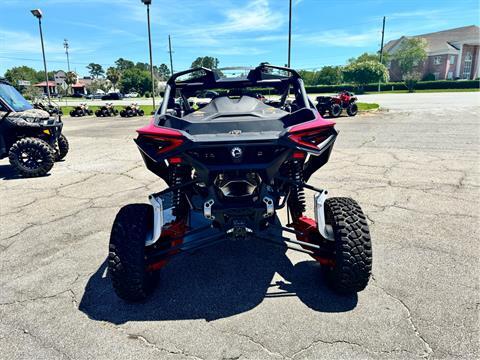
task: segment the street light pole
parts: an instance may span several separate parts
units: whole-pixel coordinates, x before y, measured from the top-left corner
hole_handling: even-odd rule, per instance
[[[141,0],[147,7],[147,15],[148,33],[149,47],[150,67],[151,76],[152,88],[152,94],[153,110],[154,112],[156,107],[155,104],[155,93],[154,74],[153,69],[152,50],[151,39],[150,18],[150,10],[151,0]]]
[[[48,74],[45,55],[44,45],[42,27],[41,23],[42,13],[40,9],[35,9],[30,11],[37,19],[38,17],[39,24],[39,28],[41,43],[42,52],[45,75],[47,94],[47,96],[49,104],[51,104],[50,90],[49,87]]]
[[[171,75],[173,75],[173,65],[172,52],[171,43],[171,39],[170,35],[168,35],[169,45],[169,51],[170,61],[170,65]]]
[[[291,64],[291,38],[292,20],[292,0],[290,0],[289,3],[289,25],[288,44],[288,60],[287,67],[290,68]]]

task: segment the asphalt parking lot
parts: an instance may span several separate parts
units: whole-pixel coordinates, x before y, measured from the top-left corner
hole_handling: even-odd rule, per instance
[[[373,278],[366,290],[353,297],[338,297],[325,286],[316,263],[306,255],[284,251],[261,243],[235,242],[174,260],[163,270],[160,286],[147,303],[135,305],[126,305],[115,296],[105,273],[105,261],[111,224],[118,209],[124,204],[147,201],[147,195],[162,188],[162,183],[145,168],[133,142],[134,130],[147,122],[147,118],[111,119],[85,118],[65,120],[65,133],[71,142],[71,152],[64,162],[56,164],[50,176],[37,179],[16,179],[5,160],[0,161],[0,359],[377,359],[454,358],[473,359],[479,357],[479,205],[480,93],[439,94],[392,95],[380,105],[391,110],[338,120],[339,136],[329,163],[315,175],[310,184],[329,189],[332,196],[351,196],[361,204],[370,221],[374,254]],[[435,107],[424,106],[429,100]]]

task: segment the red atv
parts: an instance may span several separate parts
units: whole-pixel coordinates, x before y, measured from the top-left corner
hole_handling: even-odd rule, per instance
[[[330,116],[335,118],[340,116],[343,109],[346,109],[348,116],[355,116],[358,111],[358,107],[356,103],[357,98],[353,93],[346,91],[341,91],[338,95],[334,97],[326,96],[321,96],[317,97],[317,109],[321,115],[323,117],[328,110]]]

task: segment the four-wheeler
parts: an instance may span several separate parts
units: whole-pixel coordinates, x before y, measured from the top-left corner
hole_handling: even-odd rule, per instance
[[[306,184],[312,175],[328,161],[337,133],[334,127],[335,123],[322,118],[307,95],[299,74],[294,70],[262,63],[259,67],[246,69],[244,77],[224,78],[222,72],[205,68],[197,68],[174,74],[168,81],[165,90],[164,100],[149,125],[138,130],[138,136],[135,141],[148,169],[165,181],[167,188],[149,196],[149,204],[143,203],[125,205],[118,213],[113,223],[109,245],[108,268],[114,289],[118,296],[129,302],[144,300],[153,290],[160,270],[172,257],[193,252],[226,241],[243,241],[254,247],[256,241],[263,241],[309,254],[319,263],[328,283],[338,292],[348,294],[360,291],[366,287],[371,273],[372,259],[371,241],[366,217],[355,200],[344,197],[327,197],[328,191]],[[192,109],[188,100],[200,90],[214,90],[221,94],[200,110]],[[279,101],[268,105],[255,97],[258,88],[266,88],[280,96]],[[314,191],[314,217],[307,217],[305,189]],[[285,208],[288,221],[283,226],[277,214]],[[170,106],[182,106],[179,112]],[[288,105],[289,94],[295,97]]]
[[[106,103],[105,105],[95,111],[95,115],[98,117],[107,117],[114,116],[118,115],[118,110],[114,108],[113,103]]]
[[[131,103],[133,104],[127,106],[123,109],[120,112],[120,116],[123,117],[143,116],[144,116],[144,111],[141,109],[137,103]]]
[[[0,79],[0,160],[8,156],[10,163],[19,174],[28,177],[35,177],[47,174],[53,166],[55,161],[63,159],[69,151],[69,145],[67,139],[62,133],[63,123],[58,115],[52,116],[44,110],[36,109],[9,83],[5,79]]]
[[[41,101],[38,101],[33,103],[33,107],[36,109],[38,109],[43,110],[47,112],[51,115],[63,115],[63,113],[61,109],[57,106],[55,106],[52,104],[45,104],[45,103]]]
[[[352,92],[345,91],[341,91],[338,95],[334,97],[326,96],[321,96],[317,97],[317,109],[322,116],[324,116],[328,110],[330,116],[335,118],[340,116],[343,109],[346,109],[347,114],[350,116],[355,116],[358,112],[358,106],[356,103],[357,99]]]
[[[82,103],[77,106],[75,106],[73,110],[70,111],[70,116],[75,117],[80,117],[89,115],[93,115],[93,111],[90,109],[86,103]]]

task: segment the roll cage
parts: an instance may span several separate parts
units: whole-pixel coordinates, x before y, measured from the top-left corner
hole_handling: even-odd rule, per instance
[[[254,68],[237,68],[211,69],[203,67],[194,68],[173,74],[167,82],[164,95],[164,99],[157,113],[159,115],[165,115],[170,105],[174,103],[177,96],[181,99],[180,103],[183,110],[187,113],[192,111],[188,99],[198,91],[207,90],[228,89],[255,88],[275,88],[281,95],[280,102],[280,106],[284,105],[289,94],[293,93],[298,109],[305,108],[309,109],[314,107],[306,93],[303,81],[296,70],[285,67],[275,66],[266,63],[262,63]],[[233,69],[238,69],[249,70],[246,76],[231,78],[226,78],[222,76],[222,71]],[[179,78],[187,75],[191,75],[188,79],[178,81]],[[284,74],[276,74],[272,72],[277,70]]]

